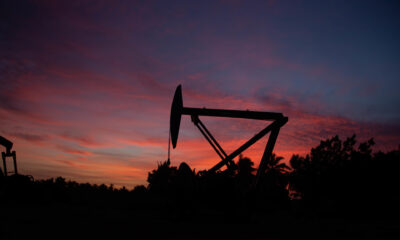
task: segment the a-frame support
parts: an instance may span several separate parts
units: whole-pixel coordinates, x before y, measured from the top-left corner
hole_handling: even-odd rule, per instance
[[[269,138],[258,169],[256,176],[255,185],[257,183],[261,175],[265,170],[266,163],[270,160],[279,132],[280,128],[288,121],[288,117],[283,117],[274,121],[269,125],[245,143],[230,154],[228,156],[217,141],[201,121],[196,114],[191,115],[192,121],[216,152],[222,160],[209,170],[209,172],[214,172],[220,169],[225,164],[229,170],[234,170],[234,164],[233,159],[239,155],[244,151],[263,137],[270,132]],[[228,115],[223,117],[229,117]]]

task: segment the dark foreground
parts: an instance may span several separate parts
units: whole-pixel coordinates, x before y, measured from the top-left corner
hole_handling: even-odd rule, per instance
[[[228,219],[223,216],[211,216],[198,219],[165,217],[157,214],[150,214],[134,208],[123,208],[116,206],[101,206],[95,207],[60,204],[53,204],[44,206],[28,205],[16,205],[2,209],[1,230],[1,239],[47,238],[58,238],[69,237],[73,238],[94,237],[108,237],[114,239],[122,239],[126,237],[133,239],[137,238],[150,239],[284,239],[305,237],[315,239],[399,239],[400,228],[399,224],[382,221],[378,219],[374,221],[365,221],[358,219],[322,218],[314,219],[298,219],[288,216],[276,216],[272,217],[264,216],[255,216],[251,219],[233,218]]]
[[[157,168],[148,174],[148,186],[137,186],[132,190],[116,189],[111,186],[84,184],[78,183],[60,178],[34,181],[32,177],[21,175],[5,176],[0,174],[0,239],[70,238],[151,239],[305,239],[400,239],[400,148],[386,153],[381,152],[373,153],[371,148],[374,143],[372,139],[357,146],[355,136],[348,138],[343,142],[336,136],[320,143],[304,157],[294,155],[290,160],[290,166],[283,163],[281,158],[273,154],[257,184],[254,184],[254,163],[248,158],[240,157],[232,169],[212,173],[204,171],[197,172],[182,162],[179,167],[171,166],[169,160],[159,164]]]
[[[71,238],[78,239],[86,238],[135,239],[291,239],[295,238],[322,239],[400,239],[400,225],[397,216],[364,214],[361,216],[339,215],[332,213],[314,215],[301,211],[301,200],[291,200],[291,210],[276,212],[263,208],[259,211],[255,209],[258,204],[250,205],[250,211],[232,207],[229,203],[221,203],[219,207],[211,208],[203,204],[199,203],[192,206],[184,205],[177,206],[167,202],[161,197],[137,191],[115,190],[100,185],[95,192],[90,186],[83,192],[84,184],[80,185],[73,193],[59,188],[61,180],[33,183],[24,176],[21,176],[22,182],[12,183],[13,188],[2,193],[2,199],[0,225],[0,233],[1,239]]]

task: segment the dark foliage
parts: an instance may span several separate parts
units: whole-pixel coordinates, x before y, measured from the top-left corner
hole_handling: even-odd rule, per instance
[[[356,146],[356,136],[354,135],[342,142],[338,136],[322,141],[319,146],[313,148],[308,156],[302,157],[295,155],[291,158],[290,163],[293,170],[289,175],[290,181],[290,190],[294,191],[302,200],[306,207],[306,211],[312,213],[321,215],[350,216],[357,216],[363,218],[373,216],[381,216],[387,218],[395,215],[399,213],[398,201],[400,196],[398,189],[399,178],[398,172],[400,165],[400,151],[396,150],[386,153],[380,152],[373,154],[371,149],[374,144],[373,138]]]
[[[158,168],[148,173],[148,187],[140,185],[129,191],[125,188],[117,189],[111,186],[66,181],[62,176],[55,179],[35,180],[30,176],[16,175],[5,177],[0,175],[0,211],[9,217],[15,211],[31,206],[36,209],[46,209],[42,216],[54,216],[54,211],[61,216],[70,216],[65,218],[57,218],[61,221],[70,221],[82,218],[82,214],[98,224],[111,221],[150,223],[167,221],[213,223],[246,223],[260,220],[269,222],[279,229],[278,223],[280,219],[299,231],[298,224],[304,224],[304,221],[314,222],[316,217],[320,222],[324,219],[341,219],[342,223],[354,218],[356,223],[368,223],[382,221],[397,226],[399,210],[400,195],[399,190],[400,148],[386,153],[381,152],[373,153],[372,148],[375,141],[371,140],[357,144],[355,135],[343,141],[336,136],[320,143],[305,156],[293,155],[290,161],[290,167],[283,163],[283,158],[273,154],[267,165],[264,173],[255,188],[255,172],[254,163],[248,158],[240,156],[233,171],[226,170],[213,173],[192,170],[188,164],[182,162],[179,167],[172,166],[169,160],[158,164]],[[3,226],[7,221],[0,222]]]

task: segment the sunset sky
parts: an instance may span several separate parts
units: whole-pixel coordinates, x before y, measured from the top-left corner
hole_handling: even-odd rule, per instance
[[[305,154],[322,140],[337,134],[342,138],[356,134],[360,141],[373,137],[377,143],[374,149],[386,151],[397,148],[400,143],[400,1],[137,1],[22,1],[4,0],[0,4],[0,134],[14,142],[20,172],[38,179],[61,176],[78,182],[103,183],[130,187],[146,183],[147,173],[167,158],[170,105],[176,86],[182,84],[184,106],[281,112],[289,118],[289,122],[281,129],[275,149],[276,154],[284,157],[287,162],[293,154]],[[177,148],[171,152],[171,161],[174,166],[184,161],[198,170],[208,169],[218,162],[219,158],[188,118],[183,116]],[[266,126],[267,122],[247,120],[233,120],[203,117],[203,121],[227,152],[231,152]],[[255,160],[257,167],[267,140],[265,137],[243,154]]]

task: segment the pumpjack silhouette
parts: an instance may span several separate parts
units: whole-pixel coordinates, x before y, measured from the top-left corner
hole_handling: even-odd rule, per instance
[[[4,176],[6,176],[7,178],[8,173],[11,173],[7,171],[6,158],[7,157],[11,157],[13,158],[14,168],[14,174],[18,174],[16,158],[16,152],[14,151],[11,152],[12,146],[13,148],[13,143],[7,139],[1,136],[0,137],[0,145],[3,145],[6,149],[6,151],[2,153],[3,166]]]
[[[170,124],[170,141],[172,141],[173,148],[176,148],[178,138],[181,119],[182,115],[190,115],[193,123],[199,130],[222,160],[207,171],[209,172],[215,172],[225,165],[228,169],[233,170],[235,165],[233,159],[270,132],[269,138],[258,168],[254,184],[256,186],[261,176],[265,171],[265,167],[271,156],[281,127],[288,122],[288,118],[281,113],[271,112],[263,112],[244,110],[206,109],[208,108],[192,108],[183,106],[182,91],[181,84],[176,89],[171,107]],[[245,143],[230,154],[228,155],[199,118],[199,116],[237,118],[258,120],[273,121],[270,124]]]

